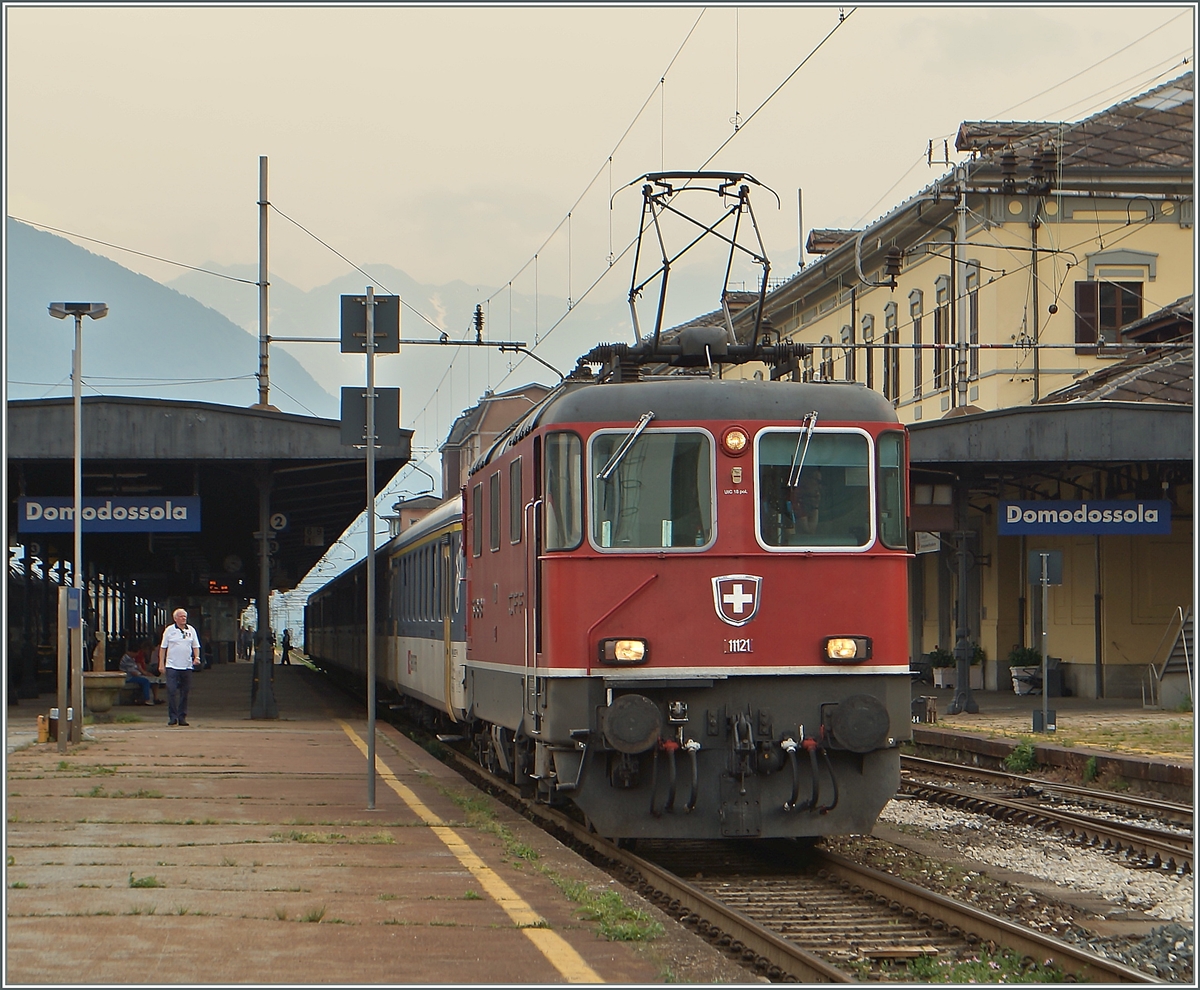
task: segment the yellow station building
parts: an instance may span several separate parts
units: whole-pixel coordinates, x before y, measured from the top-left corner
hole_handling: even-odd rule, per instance
[[[807,238],[808,264],[765,297],[769,333],[812,346],[793,376],[807,380],[857,381],[888,396],[911,433],[913,560],[911,573],[912,659],[917,662],[935,650],[982,650],[984,687],[1009,689],[1011,651],[1041,645],[1041,589],[1031,584],[1042,551],[1061,553],[1062,582],[1048,588],[1047,655],[1059,659],[1062,690],[1085,697],[1156,697],[1155,677],[1189,619],[1193,593],[1193,401],[1192,300],[1195,274],[1193,76],[1189,73],[1077,122],[963,122],[954,145],[966,158],[937,181],[861,230],[812,230]],[[739,337],[752,331],[755,306],[733,320]]]

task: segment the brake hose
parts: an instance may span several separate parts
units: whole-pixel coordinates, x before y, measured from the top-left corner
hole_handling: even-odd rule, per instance
[[[797,805],[800,785],[798,763],[796,756],[797,745],[794,739],[788,737],[781,742],[781,749],[787,754],[792,773],[792,789],[790,799],[784,803],[783,810],[787,812],[794,811]]]
[[[697,754],[700,748],[700,743],[689,739],[684,746],[689,755],[691,768],[691,793],[684,810],[690,813],[695,809],[698,793],[698,759]]]
[[[829,772],[833,790],[833,799],[830,804],[820,806],[817,810],[819,814],[824,814],[834,809],[837,805],[839,797],[839,791],[831,760],[826,749],[822,747],[821,752]]]
[[[668,795],[664,810],[672,812],[675,800],[677,780],[677,770],[675,757],[679,744],[673,740],[666,740],[661,743],[661,748],[667,752],[668,756],[669,784]]]

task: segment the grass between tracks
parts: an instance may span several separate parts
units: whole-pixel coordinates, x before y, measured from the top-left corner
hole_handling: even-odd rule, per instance
[[[1005,950],[995,954],[981,951],[972,956],[957,960],[923,956],[906,962],[902,973],[915,981],[923,982],[964,984],[973,983],[1063,983],[1065,974],[1048,960],[1040,964]]]
[[[451,800],[463,811],[467,826],[494,833],[502,842],[505,852],[516,861],[533,863],[570,901],[579,905],[577,913],[582,919],[597,922],[600,933],[609,941],[647,941],[664,934],[663,926],[646,912],[628,905],[617,890],[593,890],[586,882],[569,879],[547,866],[538,863],[539,853],[522,841],[505,825],[496,819],[491,800],[483,795],[461,793],[437,784],[439,792]]]

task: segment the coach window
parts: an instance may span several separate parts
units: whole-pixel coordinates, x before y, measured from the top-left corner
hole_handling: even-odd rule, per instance
[[[888,431],[880,435],[877,442],[879,464],[878,479],[878,496],[880,520],[880,538],[887,547],[904,550],[907,546],[904,493],[904,435],[898,431]]]
[[[712,439],[705,431],[645,431],[623,453],[619,450],[630,435],[628,430],[598,432],[591,441],[589,474],[593,492],[590,536],[593,544],[599,550],[628,550],[697,549],[711,544],[713,536],[714,479],[712,465]]]
[[[501,472],[496,472],[491,475],[489,483],[489,546],[491,551],[499,551],[501,543],[501,525],[502,515],[501,492]]]
[[[870,452],[869,438],[859,431],[823,430],[765,429],[756,436],[760,541],[767,548],[840,549],[862,549],[872,542],[874,530],[872,518]]]
[[[510,543],[515,544],[521,543],[523,526],[522,458],[518,457],[510,464],[509,472],[510,524]]]
[[[475,485],[472,492],[472,511],[471,515],[472,545],[472,554],[476,557],[481,556],[483,543],[483,498],[482,483]]]
[[[581,441],[577,434],[566,432],[555,432],[546,434],[544,445],[545,550],[568,550],[578,547],[582,539]]]

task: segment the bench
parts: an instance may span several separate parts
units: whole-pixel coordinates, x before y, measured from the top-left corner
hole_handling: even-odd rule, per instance
[[[141,697],[141,688],[137,683],[127,682],[120,687],[117,699],[117,705],[136,705]],[[166,686],[165,679],[160,678],[158,679],[152,677],[151,682],[152,686],[157,685],[160,691],[165,691]]]

